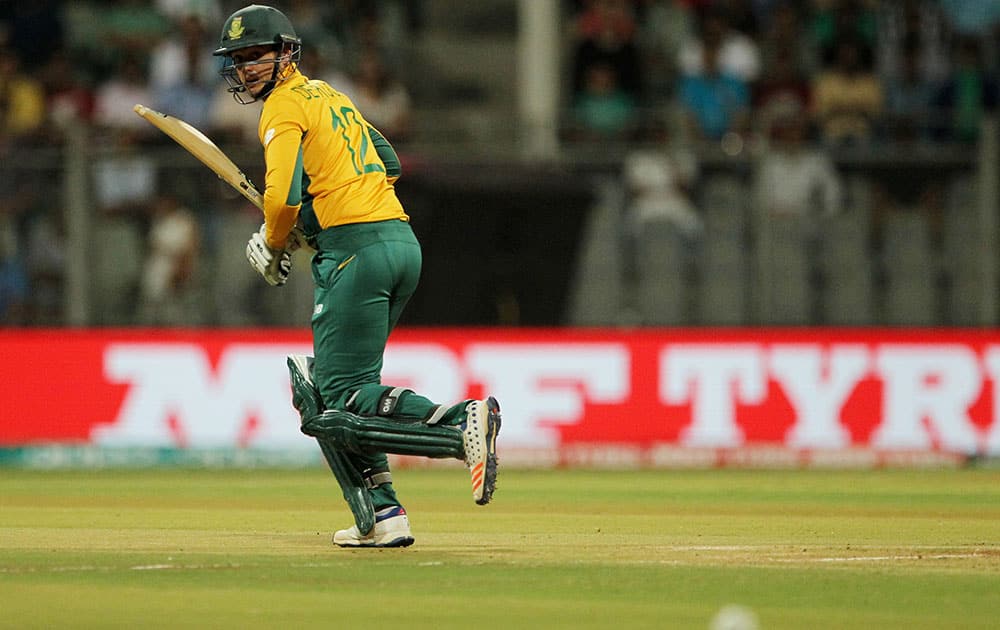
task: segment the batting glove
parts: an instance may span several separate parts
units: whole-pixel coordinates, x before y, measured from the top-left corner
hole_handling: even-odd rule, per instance
[[[254,233],[249,240],[246,251],[247,258],[253,268],[272,286],[280,286],[286,283],[292,267],[292,261],[290,251],[272,249],[267,243],[265,236],[265,225],[262,225],[258,232]]]

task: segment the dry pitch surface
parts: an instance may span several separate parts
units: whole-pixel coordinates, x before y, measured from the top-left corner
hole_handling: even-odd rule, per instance
[[[482,508],[472,502],[464,469],[398,470],[395,483],[409,511],[417,544],[402,550],[345,550],[330,546],[331,530],[351,524],[332,477],[325,470],[170,470],[47,472],[0,469],[0,627],[285,628],[709,628],[720,610],[739,605],[734,628],[994,628],[1000,626],[1000,470],[782,471],[531,472],[503,470],[494,503]]]

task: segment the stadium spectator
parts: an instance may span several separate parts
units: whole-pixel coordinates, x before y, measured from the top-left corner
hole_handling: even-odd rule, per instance
[[[211,100],[208,125],[206,131],[216,143],[225,143],[229,142],[254,146],[258,141],[258,128],[260,108],[252,106],[245,106],[236,101],[230,93],[220,90],[215,90]]]
[[[420,0],[380,0],[377,4],[377,13],[376,17],[378,24],[377,34],[383,51],[383,60],[386,66],[394,68],[403,67],[406,63],[406,55],[411,45],[419,34],[419,24],[422,9]]]
[[[998,83],[982,66],[980,42],[973,38],[965,38],[959,41],[955,59],[955,68],[951,75],[934,97],[933,106],[938,123],[935,128],[935,138],[942,140],[952,140],[962,142],[973,142],[978,139],[982,120],[985,114],[996,110],[998,102]]]
[[[689,38],[682,44],[678,53],[678,66],[681,73],[687,77],[711,72],[707,62],[707,50],[711,49],[714,63],[722,74],[737,79],[741,82],[748,85],[757,80],[761,71],[760,51],[756,41],[731,27],[726,14],[721,9],[714,8],[704,13],[697,36]]]
[[[24,252],[26,270],[29,278],[30,294],[29,319],[33,325],[50,326],[63,324],[64,293],[67,241],[62,207],[47,204],[32,206],[28,213],[26,248]]]
[[[749,121],[750,94],[746,83],[738,77],[724,72],[720,66],[720,51],[718,43],[707,39],[702,51],[701,72],[681,77],[678,90],[679,102],[685,121],[686,130],[692,139],[720,140],[729,132],[743,133],[747,130]]]
[[[911,142],[928,140],[931,127],[931,111],[934,94],[933,84],[925,79],[925,75],[921,68],[921,57],[919,44],[914,37],[903,46],[899,71],[886,81],[886,110],[884,120],[888,139],[898,142]]]
[[[152,4],[160,14],[172,20],[181,20],[194,12],[203,24],[217,24],[224,15],[220,0],[154,0]],[[149,0],[143,0],[147,5]]]
[[[812,39],[807,36],[802,13],[799,5],[788,0],[782,0],[773,9],[763,31],[759,37],[761,62],[763,69],[761,80],[767,81],[769,72],[778,63],[791,63],[795,73],[805,76],[811,75],[819,66],[818,57]]]
[[[149,129],[148,124],[134,113],[133,108],[134,104],[151,104],[153,99],[143,58],[134,54],[128,54],[120,58],[112,75],[96,87],[94,122],[102,128],[115,132],[130,132],[143,133]]]
[[[629,3],[625,0],[590,0],[586,8],[576,18],[573,31],[574,43],[572,54],[572,99],[576,98],[588,89],[588,82],[592,80],[590,69],[594,66],[610,66],[616,79],[618,87],[634,100],[639,100],[642,92],[642,67],[636,40],[636,25]]]
[[[625,141],[632,135],[638,121],[638,112],[635,100],[626,90],[622,89],[614,67],[609,64],[599,63],[590,66],[587,71],[586,82],[583,90],[573,102],[571,137],[576,140],[585,141]]]
[[[637,20],[638,30],[636,40],[642,66],[643,82],[646,87],[646,99],[654,106],[672,97],[678,74],[677,59],[681,43],[693,36],[695,25],[695,17],[686,0],[645,0],[641,5],[641,19]]]
[[[774,120],[791,109],[808,112],[811,108],[811,87],[807,78],[797,67],[794,50],[786,48],[775,52],[760,82],[755,86],[753,98],[754,126],[763,133],[768,134]]]
[[[701,232],[702,222],[697,209],[692,200],[692,192],[699,173],[697,158],[687,145],[674,140],[666,123],[651,121],[651,129],[644,135],[648,143],[629,152],[624,160],[623,179],[628,200],[626,217],[627,229],[632,238],[642,232],[643,226],[654,221],[665,221],[676,227],[682,234],[692,237]]]
[[[815,45],[825,63],[831,57],[835,56],[840,43],[846,39],[854,40],[867,49],[872,49],[876,46],[877,28],[876,0],[812,0],[810,31]]]
[[[93,201],[100,214],[107,216],[119,216],[131,219],[144,219],[148,208],[156,197],[157,183],[157,162],[147,151],[143,151],[139,141],[141,130],[117,129],[111,135],[110,139],[115,151],[98,157],[93,161]]]
[[[882,113],[884,97],[882,83],[871,69],[869,50],[855,38],[845,38],[836,45],[833,64],[825,68],[814,78],[813,91],[814,114],[818,123],[822,140],[829,146],[866,145],[872,140],[877,117]]]
[[[347,62],[349,53],[347,35],[352,36],[350,48],[356,48],[353,39],[358,18],[357,13],[360,8],[347,6],[352,3],[338,2],[332,3],[315,0],[292,0],[288,5],[289,9],[288,14],[295,24],[304,25],[299,33],[303,40],[309,43],[309,48],[326,63],[330,63],[338,67],[343,67]],[[347,18],[345,14],[351,15],[346,24],[337,21]]]
[[[833,162],[827,152],[809,142],[809,116],[807,111],[789,102],[782,113],[776,116],[770,129],[771,142],[761,161],[756,187],[756,200],[759,208],[772,215],[820,216],[839,213],[842,203],[842,186]]]
[[[48,133],[58,135],[59,131],[73,124],[89,124],[93,118],[95,103],[94,91],[82,81],[70,57],[63,51],[55,51],[42,71],[46,95],[46,107],[48,114],[48,120],[51,124],[47,129]]]
[[[155,158],[143,149],[142,143],[150,139],[158,139],[157,132],[133,111],[134,104],[151,104],[152,98],[142,60],[135,55],[127,55],[121,59],[115,73],[97,88],[94,120],[97,132],[105,135],[104,144],[115,147],[113,152],[97,154],[93,162],[93,180],[92,199],[98,212],[98,221],[118,221],[136,235],[145,232],[138,225],[148,220],[147,211],[156,196],[158,170]]]
[[[163,195],[152,206],[152,221],[149,233],[149,247],[142,278],[138,320],[143,325],[190,325],[202,322],[202,312],[197,274],[200,238],[200,229],[193,212],[185,207],[173,196]]]
[[[206,128],[211,120],[211,107],[214,89],[218,86],[218,64],[207,49],[213,36],[208,33],[205,24],[197,12],[185,14],[176,24],[175,32],[155,47],[151,54],[150,69],[150,82],[155,101],[154,108],[182,119],[198,128]]]
[[[321,50],[313,46],[303,46],[302,57],[299,65],[308,76],[323,80],[339,91],[350,89],[352,82],[350,75],[342,69],[342,65],[335,62]]]
[[[937,0],[948,22],[949,28],[954,31],[959,38],[965,38],[970,37],[975,39],[984,40],[994,35],[1000,23],[1000,0]]]
[[[363,116],[382,133],[401,144],[406,142],[410,137],[412,129],[411,120],[411,101],[409,92],[404,84],[393,75],[375,50],[369,50],[368,54],[360,59],[354,78],[349,87],[345,88]]]
[[[47,113],[44,87],[38,80],[21,71],[20,58],[16,52],[8,48],[0,48],[0,149],[6,149],[9,144],[16,143],[20,138],[38,132],[45,121]]]
[[[404,9],[394,2],[349,2],[327,3],[310,0],[298,0],[290,14],[299,20],[304,19],[299,15],[312,15],[312,26],[307,26],[302,37],[335,69],[350,72],[356,71],[361,59],[375,52],[387,67],[399,67],[413,61],[405,58],[408,43],[407,22]]]
[[[122,57],[133,57],[139,59],[146,59],[157,45],[165,38],[169,36],[172,26],[170,19],[145,0],[123,0],[119,2],[108,3],[99,14],[99,35],[93,42],[96,52],[106,69],[112,71]]]
[[[943,80],[949,70],[950,60],[948,39],[949,28],[938,0],[897,0],[893,2],[881,2],[878,8],[878,31],[876,43],[877,71],[885,81],[897,81],[904,75],[916,70],[922,80],[934,83]],[[914,55],[916,59],[908,59]]]

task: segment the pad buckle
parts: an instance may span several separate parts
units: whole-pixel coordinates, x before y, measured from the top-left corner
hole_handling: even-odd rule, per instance
[[[391,473],[387,471],[368,475],[367,470],[363,477],[363,480],[367,489],[372,490],[384,484],[393,482]]]

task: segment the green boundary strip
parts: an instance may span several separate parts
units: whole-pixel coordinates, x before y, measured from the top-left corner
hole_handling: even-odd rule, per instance
[[[326,467],[319,449],[211,448],[135,447],[105,447],[90,445],[49,444],[0,448],[0,468],[49,469],[154,468],[283,468],[288,469]],[[512,469],[578,468],[583,469],[707,469],[718,468],[775,469],[963,468],[1000,468],[1000,457],[958,457],[954,455],[927,453],[900,453],[859,459],[856,453],[848,453],[840,459],[828,456],[821,460],[801,460],[792,450],[787,457],[775,459],[771,449],[763,450],[764,457],[755,457],[753,449],[732,451],[744,455],[737,457],[716,455],[709,458],[688,456],[671,458],[614,457],[614,448],[591,447],[590,456],[582,457],[571,448],[561,455],[515,450],[503,453],[504,465]],[[454,460],[430,460],[414,457],[390,456],[390,461],[397,467],[461,466],[461,462]]]
[[[142,447],[114,448],[87,446],[50,445],[46,446],[14,447],[0,448],[0,467],[9,467],[41,469],[86,468],[137,468],[170,467],[238,468],[304,468],[323,465],[319,450],[286,449],[188,448],[190,449]]]

